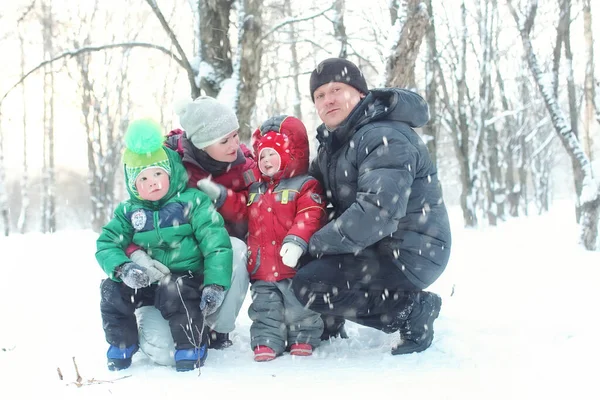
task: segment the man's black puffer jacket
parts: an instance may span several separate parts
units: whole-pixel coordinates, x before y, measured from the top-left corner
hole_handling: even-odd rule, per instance
[[[418,287],[425,288],[438,278],[445,268],[450,254],[451,236],[448,217],[435,167],[424,143],[412,128],[424,125],[429,119],[428,105],[420,95],[407,90],[390,88],[370,91],[338,128],[330,132],[324,124],[319,127],[317,137],[320,144],[317,155],[311,165],[310,173],[322,182],[333,209],[332,220],[312,236],[309,248],[313,256],[354,253],[370,248],[393,256],[398,267],[403,269],[410,280]]]

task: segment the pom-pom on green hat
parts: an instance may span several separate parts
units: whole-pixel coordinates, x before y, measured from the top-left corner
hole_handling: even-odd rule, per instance
[[[137,190],[135,186],[135,182],[139,174],[147,168],[156,167],[163,169],[167,174],[171,175],[171,169],[167,154],[163,146],[165,138],[162,132],[162,127],[156,122],[150,119],[139,119],[130,123],[125,135],[125,149],[123,157],[123,161],[125,168],[127,186],[137,197]]]

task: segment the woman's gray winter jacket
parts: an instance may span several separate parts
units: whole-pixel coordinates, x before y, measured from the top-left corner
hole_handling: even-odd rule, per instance
[[[322,124],[318,129],[317,138],[320,144],[317,155],[311,165],[310,174],[320,180],[324,187],[333,212],[331,221],[311,237],[309,249],[312,256],[352,253],[371,247],[379,252],[393,256],[397,265],[416,286],[425,288],[438,278],[447,264],[450,252],[451,236],[448,217],[435,167],[423,142],[412,128],[424,125],[429,119],[428,105],[420,95],[407,90],[391,88],[370,91],[338,128],[330,132]]]

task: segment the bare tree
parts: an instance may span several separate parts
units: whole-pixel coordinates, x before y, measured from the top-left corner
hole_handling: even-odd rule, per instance
[[[43,113],[44,129],[43,151],[42,192],[42,232],[46,233],[56,231],[55,169],[54,148],[54,72],[51,65],[46,65],[44,68],[44,85],[43,89],[44,99]],[[48,1],[42,1],[42,27],[43,37],[44,59],[50,58],[53,52],[53,19],[51,3]]]
[[[6,175],[4,159],[4,132],[2,129],[2,113],[0,109],[0,216],[2,220],[4,227],[4,235],[9,237],[10,231],[10,218],[8,196],[8,186],[6,182]]]
[[[27,111],[28,107],[28,100],[26,94],[26,87],[24,83],[22,86],[22,99],[23,111],[22,116],[23,138],[23,150],[22,175],[20,183],[21,191],[21,207],[17,224],[17,229],[21,234],[25,233],[29,217],[29,207],[30,203],[29,190],[29,180],[28,151],[27,152],[28,146],[28,115]],[[19,32],[20,52],[21,74],[24,75],[26,73],[25,66],[26,55],[24,33],[22,28],[20,27]]]
[[[598,225],[600,198],[597,185],[593,177],[591,163],[586,155],[580,142],[567,122],[561,109],[552,86],[548,87],[547,80],[543,79],[545,75],[540,66],[530,36],[534,23],[537,10],[537,1],[531,3],[522,19],[510,0],[507,3],[519,30],[529,67],[545,103],[547,110],[551,117],[553,126],[570,158],[573,166],[574,182],[575,187],[582,189],[577,194],[580,211],[581,243],[587,250],[595,250],[597,245]],[[555,74],[552,79],[558,79]]]
[[[583,122],[583,138],[584,148],[591,161],[595,159],[593,150],[594,146],[592,131],[594,117],[596,105],[595,104],[595,80],[594,73],[595,69],[594,56],[594,40],[592,30],[591,0],[583,0],[583,13],[584,35],[586,54],[586,61],[584,87],[585,110],[585,114]],[[600,123],[600,118],[597,122]]]
[[[90,194],[92,230],[100,231],[102,227],[111,217],[118,200],[116,196],[115,184],[117,175],[121,169],[122,137],[130,120],[131,98],[129,59],[132,48],[124,47],[121,52],[81,52],[75,58],[77,69],[73,76],[74,80],[78,81],[82,118],[86,134],[88,173],[88,183]],[[76,49],[81,47],[86,48],[91,44],[94,22],[99,15],[99,0],[95,4],[88,15],[80,13],[81,26],[73,45]],[[102,19],[111,19],[108,15]]]

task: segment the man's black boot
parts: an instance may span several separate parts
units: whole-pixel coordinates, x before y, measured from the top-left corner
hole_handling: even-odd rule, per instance
[[[320,315],[324,323],[324,328],[323,332],[321,336],[321,340],[330,340],[328,339],[339,337],[347,340],[348,336],[345,330],[345,319],[342,317],[324,315]]]
[[[210,329],[208,336],[208,349],[215,349],[219,350],[224,349],[229,347],[233,344],[229,337],[229,333],[220,333]]]
[[[423,291],[419,292],[414,292],[409,295],[405,308],[398,314],[393,324],[399,327],[401,342],[391,350],[392,355],[406,354],[423,351],[430,347],[434,337],[433,322],[439,315],[442,301],[439,295],[430,292]]]

